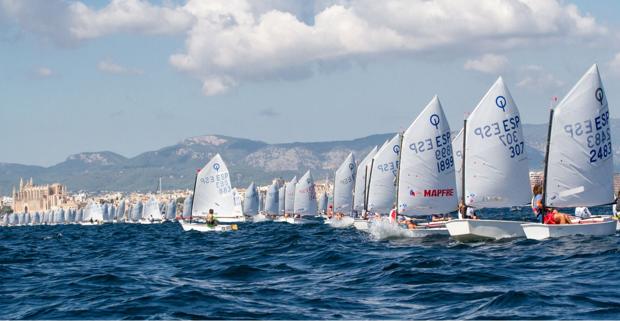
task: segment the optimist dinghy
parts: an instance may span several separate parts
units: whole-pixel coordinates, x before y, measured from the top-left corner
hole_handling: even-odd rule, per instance
[[[336,171],[335,178],[333,196],[333,211],[336,215],[331,218],[326,220],[325,223],[338,228],[342,228],[352,226],[354,222],[353,216],[353,194],[356,177],[356,171],[355,158],[351,152]]]
[[[588,70],[560,103],[550,113],[542,197],[543,208],[590,206],[608,205],[614,202],[612,138],[608,103],[596,63]],[[539,223],[523,224],[523,228],[527,238],[539,240],[575,235],[596,236],[613,235],[616,231],[616,221],[608,217],[603,217],[576,221],[571,224],[543,224]]]
[[[356,229],[364,231],[368,231],[369,225],[367,216],[365,213],[367,196],[366,191],[368,184],[369,172],[371,169],[371,162],[378,150],[378,146],[375,146],[358,165],[356,172],[356,177],[353,202],[354,204],[354,211],[358,214],[353,224]]]
[[[485,208],[505,208],[507,212],[511,206],[522,206],[529,203],[531,199],[528,164],[519,111],[508,89],[500,76],[488,91],[471,114],[465,121],[463,129],[453,142],[459,183],[458,189],[461,202],[467,206],[478,209]],[[454,239],[464,242],[526,237],[520,224],[527,223],[520,221],[477,219],[468,219],[460,217],[445,224]]]
[[[317,215],[318,211],[318,206],[314,181],[310,171],[307,171],[299,180],[295,185],[294,208],[293,212],[295,216],[286,218],[285,221],[290,224],[304,224],[313,223],[313,221],[308,220],[307,217],[313,217]]]
[[[188,231],[193,230],[203,232],[214,232],[233,230],[233,225],[214,225],[206,224],[205,218],[208,214],[210,209],[214,211],[216,219],[220,222],[226,222],[243,216],[240,209],[236,209],[233,191],[231,187],[229,171],[221,156],[217,154],[202,168],[196,176],[196,178],[191,209],[191,220],[182,219],[180,223],[184,231]]]

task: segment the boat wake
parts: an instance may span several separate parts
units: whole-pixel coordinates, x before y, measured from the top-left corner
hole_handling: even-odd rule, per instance
[[[328,220],[326,220],[326,223],[335,228],[347,228],[353,226],[355,220],[351,217],[346,216],[341,219],[337,219],[333,218]]]
[[[377,240],[387,240],[405,238],[409,237],[408,231],[388,219],[383,219],[370,222],[369,232],[372,237]]]

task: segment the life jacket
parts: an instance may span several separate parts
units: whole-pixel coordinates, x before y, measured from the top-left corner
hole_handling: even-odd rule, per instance
[[[554,214],[553,212],[549,212],[545,214],[544,219],[544,224],[556,224]]]
[[[394,209],[392,209],[390,213],[390,218],[394,221],[396,221],[397,217],[397,211]]]

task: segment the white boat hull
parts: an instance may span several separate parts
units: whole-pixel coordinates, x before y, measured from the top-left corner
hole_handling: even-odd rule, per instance
[[[357,229],[363,231],[368,231],[370,226],[369,220],[359,219],[355,219],[353,223],[353,226]]]
[[[420,238],[424,237],[440,235],[445,236],[450,236],[449,232],[447,228],[415,228],[417,229],[410,230],[406,230],[406,233],[408,237],[415,238]]]
[[[460,219],[447,221],[446,227],[449,232],[450,236],[459,241],[464,242],[472,242],[490,240],[495,240],[507,238],[521,238],[525,237],[522,225],[526,222],[515,221],[493,220],[482,220]]]
[[[247,219],[245,216],[229,217],[222,217],[216,216],[217,221],[221,223],[242,223],[247,221]]]
[[[291,217],[287,218],[286,217],[285,221],[290,224],[296,224],[294,225],[303,224],[308,224],[313,222],[311,221],[306,219],[300,218],[289,218]]]
[[[253,217],[253,222],[256,223],[270,221],[272,221],[272,218],[267,215],[263,214],[264,213],[259,213]]]
[[[206,224],[202,223],[193,223],[185,222],[181,221],[180,223],[184,231],[193,231],[191,230],[202,232],[218,232],[229,231],[233,230],[232,226],[230,225],[218,225],[211,227]]]
[[[591,236],[603,236],[615,234],[618,222],[614,220],[605,220],[603,221],[599,221],[583,223],[567,224],[545,224],[537,223],[523,224],[522,226],[525,234],[528,239],[543,240],[549,238],[555,238],[578,235]]]

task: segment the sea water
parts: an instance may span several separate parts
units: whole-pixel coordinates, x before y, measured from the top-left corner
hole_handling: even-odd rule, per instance
[[[296,225],[272,222],[239,224],[239,231],[220,233],[183,232],[177,223],[148,225],[130,224],[110,224],[99,226],[66,225],[0,228],[0,319],[208,319],[462,319],[539,319],[617,319],[620,315],[620,237],[616,235],[604,237],[574,237],[541,241],[518,239],[469,244],[458,243],[447,237],[431,237],[423,239],[393,238],[379,240],[371,235],[351,228],[333,228],[317,219],[316,224]],[[483,217],[509,217],[513,219],[532,219],[528,208],[517,212],[481,211]]]

